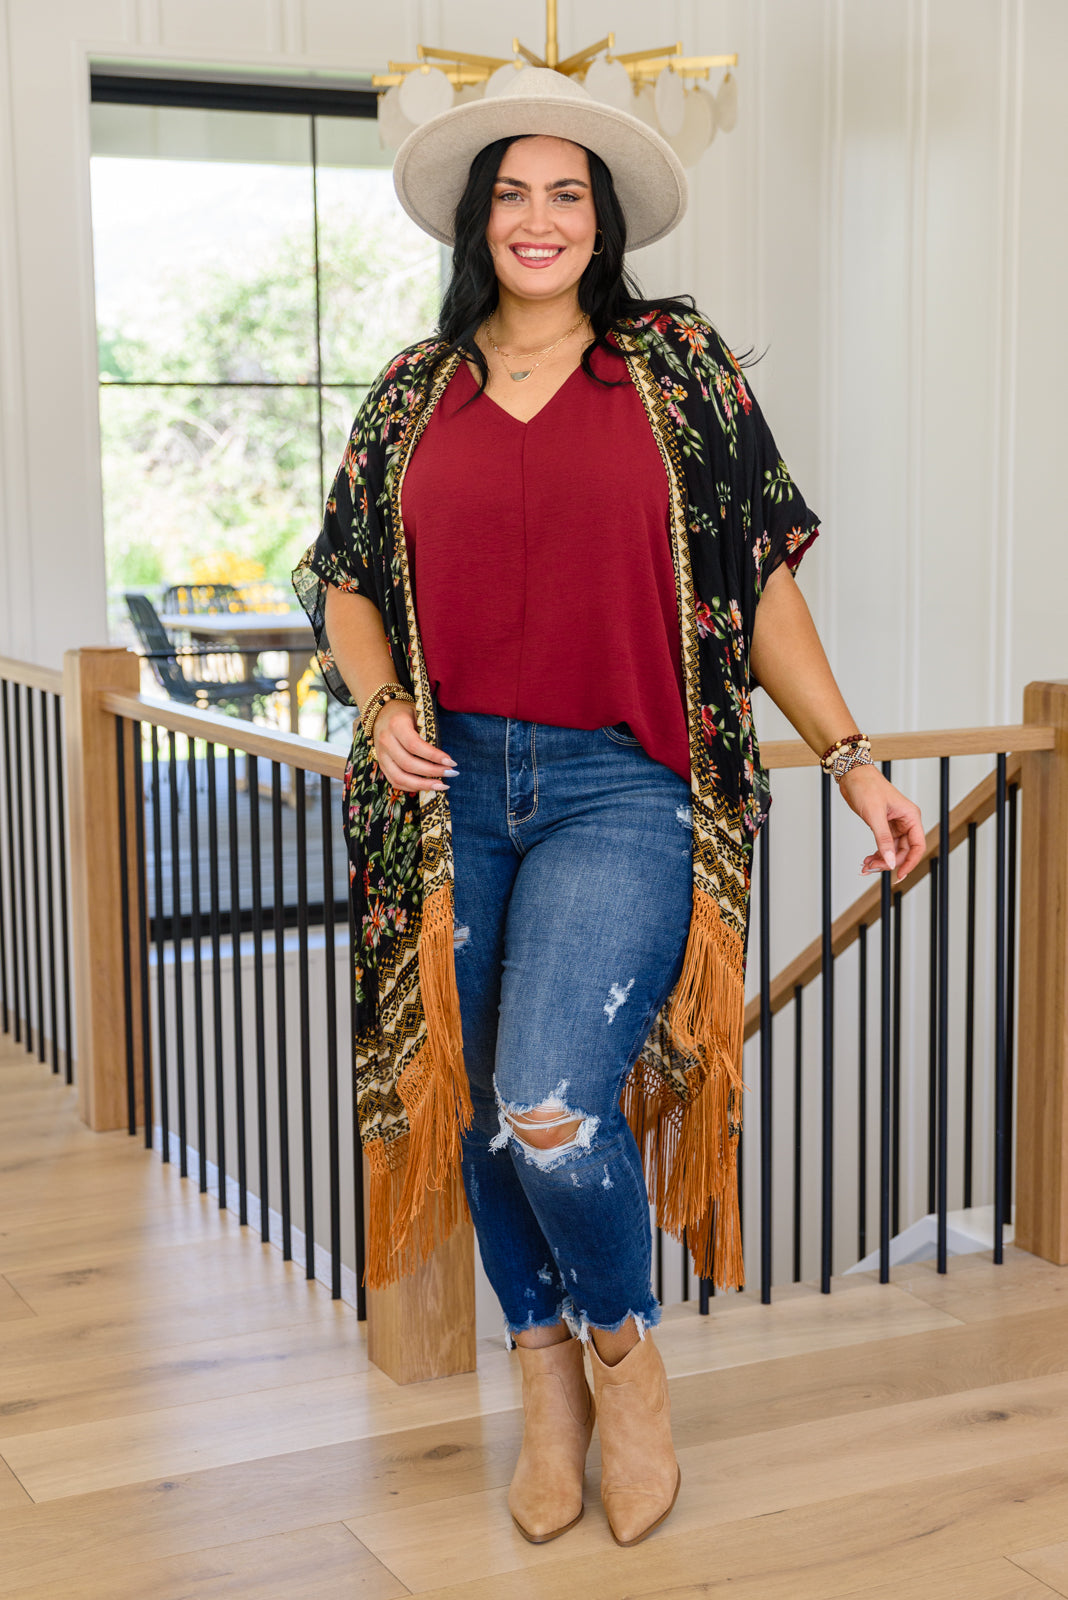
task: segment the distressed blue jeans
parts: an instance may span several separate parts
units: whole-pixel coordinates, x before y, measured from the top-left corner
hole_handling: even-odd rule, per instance
[[[484,1267],[503,1309],[508,1335],[566,1317],[584,1338],[589,1327],[615,1331],[633,1315],[640,1331],[660,1320],[652,1288],[649,1206],[639,1152],[619,1105],[623,1083],[681,970],[692,905],[691,822],[689,787],[676,773],[649,758],[624,726],[579,731],[496,716],[440,711],[439,741],[459,769],[449,793],[455,866],[456,964],[465,1058],[474,1106],[474,1124],[464,1139],[463,1176]],[[528,1135],[549,1125],[564,1142],[548,1149]]]

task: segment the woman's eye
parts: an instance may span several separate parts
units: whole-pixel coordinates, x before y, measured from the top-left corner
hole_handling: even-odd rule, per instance
[[[513,191],[505,191],[497,195],[498,201],[509,201],[523,198],[517,192]]]

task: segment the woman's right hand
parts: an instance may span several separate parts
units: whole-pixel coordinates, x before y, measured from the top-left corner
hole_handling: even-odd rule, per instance
[[[418,733],[414,708],[409,702],[392,700],[385,703],[374,719],[372,746],[375,757],[384,776],[395,788],[412,793],[424,790],[441,791],[449,789],[443,779],[456,773],[451,758],[435,746],[428,744]]]

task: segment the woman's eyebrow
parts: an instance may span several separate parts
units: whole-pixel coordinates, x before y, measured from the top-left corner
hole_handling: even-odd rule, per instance
[[[555,181],[545,187],[549,191],[565,187],[576,187],[589,188],[588,184],[577,178],[568,178]],[[522,180],[499,175],[495,183],[524,190],[529,192],[531,186]]]

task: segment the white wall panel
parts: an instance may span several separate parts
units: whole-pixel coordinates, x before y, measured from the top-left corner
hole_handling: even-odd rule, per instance
[[[390,58],[412,58],[417,41],[433,43],[419,32],[416,24],[417,0],[400,0],[388,5],[373,4],[366,0],[303,0],[301,8],[301,37],[306,58],[336,69],[357,68],[371,70],[384,67]]]
[[[1005,119],[998,114],[1001,34],[999,0],[944,0],[929,13],[922,259],[920,369],[910,373],[910,410],[921,437],[914,468],[919,538],[912,551],[915,562],[917,704],[909,708],[918,721],[933,717],[939,725],[979,724],[997,717],[987,672],[945,672],[946,639],[960,651],[975,649],[999,621],[989,616],[992,524],[990,510],[997,453],[994,370],[998,323],[998,192],[989,177],[998,170],[999,147],[1006,134]]]
[[[222,50],[229,53],[246,49],[254,58],[269,50],[281,51],[280,14],[271,0],[226,0],[224,5],[215,0],[160,0],[160,43],[168,50]]]
[[[1015,707],[1025,683],[1040,676],[1068,678],[1068,543],[1063,486],[1066,427],[1065,374],[1068,370],[1068,210],[1068,149],[1065,72],[1068,55],[1068,8],[1056,0],[1033,0],[1025,7],[1026,31],[1023,43],[1018,266],[1018,359],[1012,389],[1015,427],[1009,526],[1002,536],[1012,540],[1002,570],[1005,612],[1009,621],[1006,701]]]
[[[905,713],[901,690],[903,657],[911,633],[903,549],[908,523],[910,246],[911,242],[907,8],[866,1],[844,6],[839,167],[841,188],[830,251],[837,255],[838,301],[829,314],[837,318],[836,369],[831,374],[837,423],[831,446],[834,477],[833,514],[822,559],[834,561],[834,604],[828,623],[828,647],[850,699],[869,726],[899,726]]]

